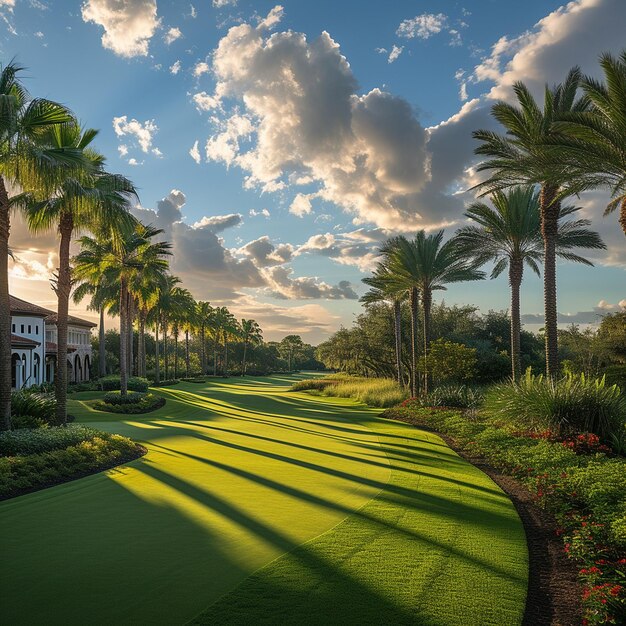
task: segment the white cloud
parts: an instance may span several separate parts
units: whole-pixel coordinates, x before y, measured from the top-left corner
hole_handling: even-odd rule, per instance
[[[192,17],[190,18],[195,19],[197,16],[197,11],[194,5],[192,4],[190,4],[190,10],[189,17]]]
[[[280,5],[275,5],[270,11],[267,16],[259,21],[258,28],[262,30],[268,29],[272,28],[280,22],[284,14],[284,8]]]
[[[162,156],[161,152],[157,147],[153,147],[153,140],[158,128],[154,120],[147,120],[142,123],[133,118],[129,121],[127,116],[113,117],[113,127],[116,134],[120,138],[125,137],[126,142],[130,141],[132,145],[138,146],[143,153],[151,153],[157,156]],[[126,156],[130,150],[128,144],[122,144],[117,148],[121,156]],[[136,159],[131,159],[133,165],[137,164]]]
[[[203,61],[204,62],[199,62],[194,66],[193,73],[195,77],[199,77],[204,74],[209,72],[210,70],[208,63]]]
[[[171,44],[175,41],[182,37],[182,31],[177,27],[172,27],[164,34],[164,40],[167,45]]]
[[[264,208],[259,211],[258,211],[254,209],[250,209],[249,214],[250,216],[255,217],[260,215],[266,218],[270,218],[270,211],[266,208]]]
[[[285,299],[294,299],[298,300],[309,299],[316,299],[339,300],[343,299],[356,300],[358,296],[352,287],[350,281],[341,281],[336,285],[330,285],[314,277],[302,277],[292,278],[293,269],[281,265],[266,270],[264,275],[269,285],[268,288],[274,297]]]
[[[189,149],[189,154],[198,165],[201,161],[201,157],[199,149],[199,142],[197,139],[194,143],[194,144],[190,150]]]
[[[192,99],[196,107],[200,111],[209,111],[216,108],[220,107],[220,101],[218,97],[209,95],[204,90],[193,95]]]
[[[40,38],[44,38],[44,33],[40,31],[38,31],[34,33],[35,37]]]
[[[181,60],[177,60],[170,66],[169,70],[172,75],[176,75],[180,72],[181,68]]]
[[[104,47],[123,57],[147,56],[149,43],[159,24],[156,0],[88,0],[82,4],[81,11],[83,21],[95,23],[103,27],[105,32],[102,36],[102,43]]]
[[[424,13],[413,18],[404,20],[397,29],[396,34],[401,37],[406,38],[414,38],[427,39],[436,34],[440,33],[447,25],[448,21],[448,17],[444,13],[432,14]]]
[[[193,224],[192,228],[197,229],[208,229],[215,233],[220,232],[228,228],[240,225],[242,222],[242,215],[238,213],[233,213],[231,214],[212,216],[204,216],[197,222]]]
[[[214,8],[223,8],[229,6],[234,6],[237,4],[237,0],[212,0],[212,4]]]
[[[389,54],[388,59],[388,63],[393,63],[402,53],[404,49],[404,46],[399,46],[393,45],[391,52]]]
[[[294,253],[294,247],[290,244],[282,244],[274,245],[270,240],[268,236],[263,236],[247,243],[238,250],[239,254],[242,254],[252,259],[258,267],[266,267],[282,265],[292,260]]]
[[[306,194],[298,193],[295,197],[291,204],[289,208],[289,212],[299,217],[312,213],[312,206],[310,196]]]
[[[221,116],[213,116],[212,121],[218,120],[218,132],[208,139],[207,158],[238,166],[246,173],[245,186],[268,192],[284,188],[287,183],[300,178],[319,184],[316,193],[324,200],[336,203],[361,221],[373,221],[382,225],[421,223],[425,218],[420,214],[437,212],[436,204],[420,205],[419,194],[429,178],[429,156],[426,149],[427,133],[415,117],[412,107],[404,100],[376,88],[363,96],[357,94],[357,82],[337,43],[326,32],[310,43],[303,34],[289,31],[267,36],[264,30],[268,20],[261,20],[260,25],[241,24],[230,29],[213,54],[211,67],[218,81],[210,103],[213,111],[227,99],[236,104]],[[243,117],[246,129],[235,133],[229,124],[239,126]]]

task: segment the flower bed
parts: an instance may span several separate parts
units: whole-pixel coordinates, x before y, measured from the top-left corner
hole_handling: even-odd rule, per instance
[[[583,590],[584,624],[626,624],[626,458],[610,455],[597,436],[587,433],[559,437],[552,430],[541,433],[516,432],[482,415],[471,417],[455,410],[409,407],[393,407],[383,412],[382,416],[433,429],[453,438],[458,446],[473,456],[484,458],[489,464],[518,479],[533,493],[538,504],[552,512],[559,525],[557,532],[562,538],[564,550],[579,566]]]

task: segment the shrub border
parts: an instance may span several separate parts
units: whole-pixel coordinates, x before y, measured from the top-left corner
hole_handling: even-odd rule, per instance
[[[69,476],[61,477],[57,480],[50,481],[9,494],[0,494],[0,501],[6,501],[24,495],[41,491],[48,488],[70,482],[106,471],[120,466],[136,460],[144,456],[149,451],[142,445],[133,441],[134,445],[134,452],[123,456],[114,460],[113,462],[109,461],[101,464],[88,471],[78,472]]]
[[[491,466],[483,457],[471,455],[459,447],[455,439],[435,429],[396,418],[381,418],[408,424],[417,429],[436,434],[455,452],[487,475],[505,492],[512,502],[524,527],[528,552],[529,566],[528,585],[522,626],[536,626],[540,624],[549,624],[555,626],[571,626],[580,625],[582,618],[582,607],[581,600],[582,586],[578,579],[578,566],[564,554],[561,538],[556,535],[557,524],[552,515],[537,505],[532,494],[521,482]]]
[[[102,400],[97,400],[94,404],[90,405],[97,411],[120,415],[140,415],[150,413],[163,407],[166,403],[166,399],[161,396],[157,396],[154,405],[148,408],[138,411],[130,412],[132,411],[126,412],[122,410],[115,410],[124,407],[130,407],[137,406],[134,404],[126,404],[110,405]]]

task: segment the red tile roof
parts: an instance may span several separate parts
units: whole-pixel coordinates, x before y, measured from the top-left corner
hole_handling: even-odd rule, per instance
[[[68,324],[72,325],[81,326],[89,328],[93,328],[97,326],[95,323],[85,320],[68,314]],[[57,313],[52,313],[46,317],[45,322],[52,324],[57,324]]]
[[[11,334],[11,345],[14,346],[32,346],[32,347],[41,345],[36,341],[29,338],[18,336],[20,335]]]
[[[44,317],[46,322],[53,324],[57,324],[57,313],[34,304],[28,302],[14,296],[10,295],[10,307],[12,315],[22,314],[40,317]],[[95,323],[70,315],[68,315],[68,323],[72,325],[81,326],[89,328],[97,327]]]

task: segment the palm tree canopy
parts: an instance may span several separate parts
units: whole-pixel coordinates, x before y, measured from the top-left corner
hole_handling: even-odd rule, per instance
[[[540,275],[539,265],[543,258],[544,250],[540,224],[540,207],[539,192],[532,186],[518,186],[505,191],[496,191],[490,196],[492,206],[482,202],[473,203],[464,214],[478,226],[465,226],[458,230],[454,239],[463,255],[472,255],[479,266],[489,262],[495,263],[490,278],[496,278],[513,263],[525,263],[535,274]],[[604,249],[605,245],[597,233],[587,228],[591,222],[582,219],[562,221],[562,219],[578,211],[581,207],[561,206],[556,248],[557,255],[565,259],[591,265],[590,261],[572,252],[575,248],[596,249]]]
[[[585,111],[589,108],[588,96],[578,96],[578,90],[582,77],[580,69],[575,67],[568,74],[564,82],[553,87],[545,87],[543,109],[539,106],[529,89],[521,82],[514,83],[513,89],[517,100],[517,106],[501,101],[492,106],[492,115],[505,129],[505,135],[486,130],[475,131],[472,136],[482,143],[474,151],[488,158],[478,165],[478,171],[490,171],[490,178],[475,187],[486,193],[520,184],[549,182],[557,186],[566,185],[569,194],[577,190],[573,185],[570,165],[561,159],[555,159],[549,145],[559,141],[562,132],[556,123],[572,112],[577,113]]]

